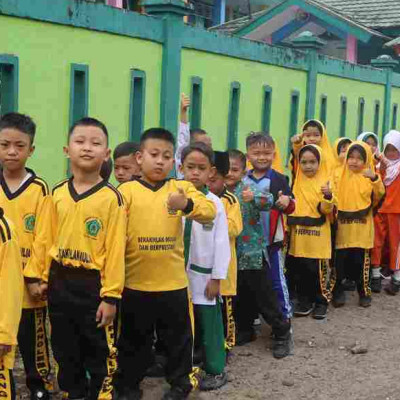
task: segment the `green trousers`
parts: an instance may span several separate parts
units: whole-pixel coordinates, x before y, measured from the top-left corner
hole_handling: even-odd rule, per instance
[[[195,323],[195,336],[196,334],[195,340],[202,349],[204,357],[204,370],[207,374],[218,375],[224,371],[226,359],[224,332],[223,322],[220,304],[217,299],[217,305],[194,305]]]

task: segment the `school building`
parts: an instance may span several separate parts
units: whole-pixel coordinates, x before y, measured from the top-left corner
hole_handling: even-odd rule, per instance
[[[251,131],[267,130],[275,137],[284,157],[288,154],[290,137],[298,132],[305,119],[316,117],[325,122],[332,141],[339,136],[355,137],[362,130],[374,131],[382,137],[390,128],[396,128],[400,101],[400,74],[394,71],[398,66],[395,54],[382,44],[380,53],[365,65],[326,55],[321,51],[328,44],[311,30],[304,30],[290,38],[290,45],[279,45],[185,23],[183,17],[193,12],[182,0],[141,0],[142,14],[93,1],[75,0],[0,0],[0,113],[16,110],[30,114],[38,124],[36,150],[30,165],[52,184],[65,177],[68,161],[63,157],[62,146],[66,143],[68,127],[78,118],[88,115],[101,119],[109,128],[111,148],[123,140],[137,140],[144,129],[154,126],[163,126],[177,133],[180,92],[190,93],[192,101],[190,117],[192,126],[204,128],[212,135],[215,148],[220,150],[235,147],[243,149],[246,135]],[[366,37],[353,23],[342,21],[337,26],[347,35]],[[310,0],[296,1],[296,7],[306,7],[311,13]]]

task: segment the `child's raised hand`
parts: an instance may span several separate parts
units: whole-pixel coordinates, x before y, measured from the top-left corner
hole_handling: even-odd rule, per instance
[[[99,306],[96,313],[96,322],[98,323],[97,327],[100,328],[100,327],[104,327],[111,324],[113,321],[116,314],[116,305],[114,304],[110,304],[104,301],[102,301]]]
[[[168,198],[167,202],[167,206],[170,211],[174,211],[175,212],[179,210],[183,210],[187,207],[188,203],[188,199],[183,189],[182,188],[178,188],[177,192],[171,193]]]
[[[362,172],[363,176],[372,180],[375,180],[376,178],[376,173],[369,168],[366,169]]]
[[[290,138],[292,144],[299,144],[301,143],[303,139],[303,135],[302,134],[299,134],[292,136],[291,139]]]
[[[289,206],[290,202],[290,197],[286,195],[284,195],[282,191],[279,191],[278,195],[278,199],[275,203],[276,207],[280,209],[280,210],[284,210]]]
[[[190,99],[191,98],[184,94],[186,93],[181,93],[181,112],[187,112],[188,108],[189,108],[191,103]]]
[[[11,345],[1,344],[0,345],[0,359],[6,355],[6,354],[10,352],[12,348]]]
[[[249,186],[245,186],[242,192],[242,198],[245,203],[246,203],[250,202],[254,200],[254,193],[250,188]]]
[[[212,300],[216,298],[219,295],[220,291],[220,280],[212,279],[207,283],[207,285],[205,291],[205,297],[206,295],[207,299]]]
[[[330,186],[330,182],[329,180],[326,184],[321,187],[321,191],[325,198],[331,198],[332,196],[332,191]]]

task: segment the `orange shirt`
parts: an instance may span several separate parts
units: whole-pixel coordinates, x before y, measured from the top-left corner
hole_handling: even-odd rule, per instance
[[[383,204],[379,210],[380,213],[400,213],[400,175],[395,179],[391,185],[385,187],[386,189],[386,193]]]

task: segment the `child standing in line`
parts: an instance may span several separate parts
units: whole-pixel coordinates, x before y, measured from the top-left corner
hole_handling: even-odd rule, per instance
[[[353,142],[349,147],[344,168],[336,189],[338,201],[338,225],[336,239],[336,258],[335,263],[337,278],[333,294],[333,306],[338,307],[343,306],[346,300],[342,280],[347,277],[356,281],[359,295],[359,305],[363,307],[371,306],[371,291],[369,286],[370,272],[370,252],[374,244],[373,207],[378,204],[385,192],[381,178],[375,172],[372,153],[368,145],[363,142]]]
[[[384,148],[382,157],[380,159],[380,168],[381,174],[386,190],[386,194],[383,203],[375,217],[375,239],[372,254],[372,276],[371,289],[375,292],[380,292],[381,288],[380,268],[382,256],[382,251],[387,239],[390,257],[390,268],[393,273],[391,283],[386,289],[388,294],[395,295],[399,292],[400,286],[400,204],[399,200],[400,196],[400,132],[392,130],[384,136]]]
[[[379,139],[377,135],[375,133],[371,132],[363,132],[357,137],[357,141],[361,141],[365,143],[370,147],[373,157],[374,164],[377,165],[379,162],[380,152]]]
[[[52,245],[51,198],[47,184],[30,169],[26,168],[26,163],[34,151],[34,139],[36,131],[36,126],[32,119],[28,116],[17,113],[10,113],[3,116],[0,121],[0,161],[2,168],[0,175],[0,205],[17,230],[23,266],[27,278],[24,293],[23,309],[18,334],[18,342],[24,365],[26,376],[26,383],[31,395],[32,400],[46,400],[49,396],[49,390],[53,387],[49,381],[50,369],[50,361],[46,325],[47,308],[45,298],[41,296],[40,287],[40,280],[30,280],[30,270],[37,271],[39,278],[45,266],[47,255]]]
[[[226,358],[223,324],[220,300],[220,290],[221,282],[227,278],[230,261],[230,248],[227,219],[222,202],[217,196],[208,190],[206,184],[215,171],[213,166],[214,156],[212,149],[202,143],[194,143],[183,150],[181,171],[186,181],[190,182],[209,199],[214,202],[217,210],[217,215],[211,224],[204,225],[185,219],[185,259],[191,296],[194,307],[195,323],[195,339],[199,344],[203,354],[205,376],[200,380],[200,390],[215,390],[227,383],[227,376],[224,370]]]
[[[333,171],[333,187],[335,187],[337,183],[340,178],[345,162],[346,155],[348,148],[352,142],[352,140],[346,137],[341,137],[336,140],[333,146],[333,153],[335,161],[335,165]]]
[[[313,312],[314,319],[325,319],[329,302],[332,296],[328,287],[329,275],[328,263],[332,255],[331,242],[331,226],[327,215],[333,212],[335,202],[329,182],[330,177],[323,159],[322,150],[316,145],[306,145],[299,152],[299,165],[293,190],[296,201],[296,211],[287,218],[287,222],[290,229],[290,234],[287,264],[294,278],[298,301],[294,312],[295,316],[306,316]]]
[[[127,182],[139,176],[140,176],[140,168],[137,163],[136,158],[136,154],[139,150],[139,144],[132,142],[127,141],[120,144],[115,148],[113,153],[114,165],[114,172],[116,180],[121,184],[122,183]]]
[[[16,396],[12,371],[14,363],[14,356],[21,314],[24,289],[22,262],[16,231],[12,223],[4,217],[4,211],[0,208],[0,316],[0,398],[7,400],[15,400]]]
[[[139,399],[143,396],[140,385],[152,360],[153,333],[155,324],[163,333],[163,339],[167,352],[166,378],[171,386],[170,390],[163,396],[163,400],[185,399],[198,382],[192,370],[193,334],[189,309],[188,282],[185,267],[183,235],[183,216],[203,224],[211,224],[216,216],[216,208],[214,202],[195,189],[192,183],[168,178],[174,163],[174,139],[172,133],[160,128],[152,128],[143,133],[137,158],[138,163],[141,168],[142,178],[121,185],[120,190],[126,201],[128,212],[128,226],[125,262],[126,266],[126,278],[121,307],[121,333],[118,346],[119,352],[118,359],[120,367],[120,374],[117,386],[120,398]]]
[[[229,155],[228,152],[222,152],[214,151],[214,162],[216,169],[215,174],[209,179],[209,190],[220,198],[224,206],[228,222],[228,230],[230,245],[230,249],[231,253],[228,274],[226,279],[221,281],[220,292],[223,302],[223,318],[225,333],[225,347],[228,353],[236,345],[236,327],[234,315],[234,305],[237,292],[237,266],[236,243],[236,239],[243,229],[243,224],[239,201],[233,193],[227,190],[224,182],[230,169]]]

